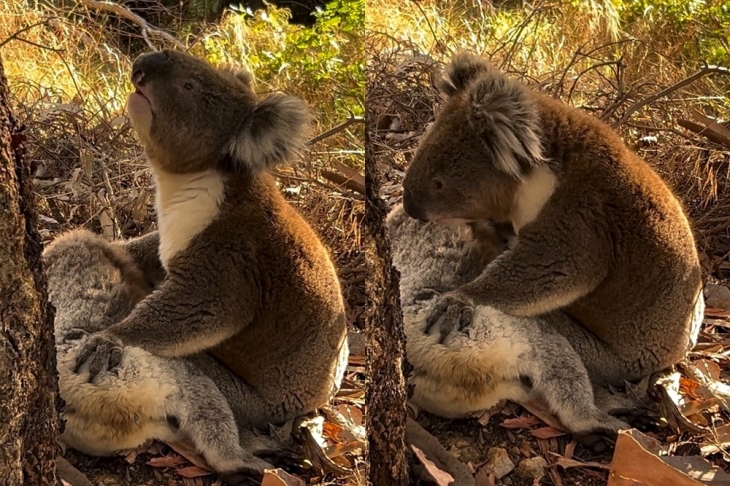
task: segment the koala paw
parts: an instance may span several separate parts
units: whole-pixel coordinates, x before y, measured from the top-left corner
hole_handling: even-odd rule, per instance
[[[439,342],[442,343],[445,339],[455,328],[462,332],[473,324],[474,308],[470,299],[457,292],[450,292],[445,294],[439,299],[431,310],[427,318],[427,324],[424,332],[429,335],[431,331],[437,324],[440,328],[441,337]]]
[[[92,335],[82,346],[77,355],[76,361],[74,369],[74,373],[78,373],[84,363],[89,362],[89,383],[100,373],[104,371],[115,372],[121,363],[122,353],[122,343],[116,338],[105,333],[101,332]]]

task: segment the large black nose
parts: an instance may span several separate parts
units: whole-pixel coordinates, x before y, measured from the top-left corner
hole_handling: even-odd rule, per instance
[[[417,219],[423,222],[427,221],[425,213],[415,202],[412,191],[409,189],[404,187],[403,202],[403,207],[406,214],[412,218]]]
[[[132,82],[138,85],[143,85],[169,61],[169,54],[164,51],[158,51],[144,54],[138,57],[133,64],[132,71]]]

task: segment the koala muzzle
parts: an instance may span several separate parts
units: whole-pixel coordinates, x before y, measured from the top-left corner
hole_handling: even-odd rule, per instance
[[[132,68],[132,80],[135,85],[142,86],[149,80],[151,75],[153,75],[161,69],[170,59],[168,53],[164,51],[158,51],[144,54],[138,57],[135,61]]]
[[[414,201],[414,198],[410,189],[404,187],[403,202],[403,207],[406,214],[412,218],[417,219],[423,222],[427,222],[426,214],[422,210]]]

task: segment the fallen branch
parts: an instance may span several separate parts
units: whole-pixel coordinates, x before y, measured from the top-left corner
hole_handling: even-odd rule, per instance
[[[185,46],[173,36],[166,32],[157,28],[152,27],[148,22],[141,17],[135,14],[127,8],[119,4],[106,1],[92,0],[78,0],[81,4],[91,9],[111,12],[136,24],[140,27],[142,36],[149,47],[153,50],[158,50],[149,39],[148,34],[156,34],[179,49],[186,50]]]
[[[451,486],[475,486],[476,482],[467,465],[445,449],[438,440],[438,439],[429,433],[414,420],[408,417],[406,427],[406,441],[410,444],[414,445],[424,452],[427,457],[452,476],[454,480]]]
[[[59,456],[56,462],[56,467],[58,478],[71,486],[94,486],[87,477],[72,465],[63,457]]]
[[[336,134],[344,130],[350,126],[356,123],[365,123],[364,117],[360,116],[355,116],[352,112],[350,118],[341,124],[331,129],[324,132],[308,141],[306,145],[312,145],[320,141]]]
[[[714,142],[730,148],[730,130],[721,125],[715,120],[695,110],[691,110],[690,113],[694,121],[684,120],[680,119],[677,123],[684,128],[701,135]]]
[[[365,193],[365,185],[351,177],[344,176],[338,173],[326,170],[322,170],[320,173],[322,177],[336,184],[336,185],[343,186],[348,189],[364,195]]]
[[[647,105],[661,98],[666,96],[679,89],[709,74],[719,74],[730,75],[730,69],[720,66],[713,66],[709,65],[704,67],[697,72],[686,78],[634,104],[628,108],[622,118],[612,125],[615,128],[627,121],[635,112]]]

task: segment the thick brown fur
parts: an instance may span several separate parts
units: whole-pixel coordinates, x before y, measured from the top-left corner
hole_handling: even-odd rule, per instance
[[[324,405],[340,385],[347,356],[345,311],[338,279],[327,250],[305,220],[284,200],[268,170],[293,158],[304,145],[309,117],[307,106],[298,98],[277,94],[260,99],[251,89],[249,77],[233,74],[229,68],[217,69],[202,60],[180,52],[164,51],[142,55],[134,64],[132,78],[137,91],[130,96],[128,105],[131,121],[144,146],[155,179],[160,261],[168,277],[123,320],[89,339],[79,355],[77,370],[88,364],[91,376],[115,365],[109,363],[110,349],[132,345],[162,357],[181,357],[207,350],[244,380],[247,390],[246,398],[235,411],[238,422],[259,426],[284,421]]]
[[[475,55],[457,54],[446,72],[444,84],[448,100],[430,130],[424,137],[404,180],[404,208],[413,218],[444,223],[466,223],[486,219],[512,223],[518,235],[514,248],[497,258],[478,279],[445,296],[429,320],[433,323],[445,312],[454,317],[450,325],[468,326],[472,305],[489,305],[514,316],[534,316],[562,309],[588,329],[582,345],[612,357],[615,366],[595,371],[603,376],[599,382],[613,382],[641,377],[679,362],[696,340],[704,308],[699,261],[690,225],[676,197],[651,167],[626,147],[616,133],[598,119],[534,91],[509,78]]]

